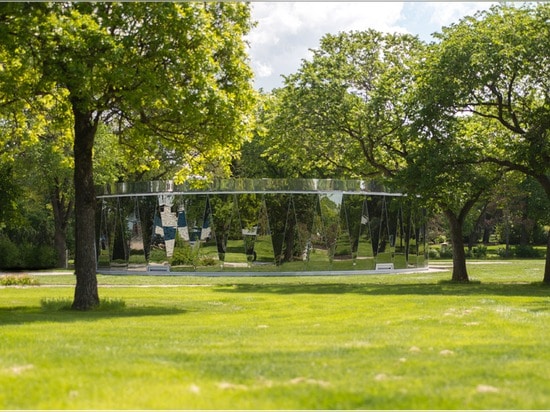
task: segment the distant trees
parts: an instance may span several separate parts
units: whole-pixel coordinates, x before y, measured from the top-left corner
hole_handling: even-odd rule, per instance
[[[442,211],[449,221],[453,246],[453,280],[467,281],[463,239],[463,226],[469,211],[507,171],[516,170],[536,179],[546,191],[550,177],[549,139],[550,97],[549,54],[545,45],[550,37],[548,23],[549,5],[542,4],[520,7],[501,5],[444,29],[437,42],[426,46],[413,37],[405,35],[386,35],[374,31],[343,33],[325,36],[309,61],[304,61],[298,72],[286,78],[284,87],[274,92],[275,103],[271,117],[267,116],[266,155],[307,176],[381,176],[390,185],[410,193],[420,194],[431,206]],[[550,260],[547,265],[544,280],[550,283]]]
[[[443,211],[450,224],[454,252],[453,280],[467,281],[462,227],[469,211],[499,175],[488,165],[471,166],[472,157],[467,147],[471,124],[467,119],[453,119],[440,124],[437,128],[432,127],[431,122],[421,117],[416,92],[416,78],[423,63],[426,46],[416,38],[408,35],[387,35],[370,30],[365,32],[341,33],[335,36],[329,34],[323,38],[319,49],[313,51],[313,61],[304,62],[298,73],[285,78],[285,87],[275,93],[277,104],[267,126],[267,154],[291,168],[296,168],[306,175],[363,177],[370,176],[385,180],[386,184],[407,192],[422,195],[429,205]]]

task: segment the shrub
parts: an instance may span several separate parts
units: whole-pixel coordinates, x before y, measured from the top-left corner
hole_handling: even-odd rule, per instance
[[[22,246],[22,252],[21,252],[23,263],[23,267],[29,269],[41,269],[52,268],[56,266],[56,254],[54,248],[50,246],[44,245],[33,245],[27,244]]]
[[[440,257],[440,253],[439,253],[438,249],[434,248],[429,248],[428,253],[428,257],[431,259],[436,259]]]
[[[173,255],[171,259],[171,265],[175,266],[182,265],[188,265],[197,266],[198,258],[198,252],[197,248],[192,246],[188,244],[185,244],[180,247],[175,248]]]
[[[8,269],[21,267],[20,257],[19,250],[15,244],[9,239],[5,237],[0,237],[0,268]]]
[[[199,264],[202,266],[214,266],[217,264],[217,260],[214,258],[210,256],[202,256]]]
[[[513,252],[512,250],[508,250],[507,252],[506,248],[500,247],[497,249],[497,253],[499,257],[504,258],[508,258],[513,256]]]
[[[29,243],[25,243],[18,245],[13,242],[9,239],[5,237],[0,237],[0,268],[7,269],[44,269],[56,267],[56,254],[53,247],[46,245],[33,245]]]
[[[453,257],[453,253],[452,248],[448,247],[444,248],[442,248],[440,252],[440,257],[444,259],[449,259]]]
[[[516,245],[514,248],[514,255],[519,258],[538,258],[543,257],[541,252],[534,248],[533,246],[529,245]]]
[[[486,258],[487,254],[487,247],[483,245],[479,245],[479,246],[474,247],[466,252],[466,257],[479,259]]]
[[[39,285],[39,282],[35,279],[27,275],[6,275],[4,276],[0,276],[0,285],[5,286],[32,286]]]

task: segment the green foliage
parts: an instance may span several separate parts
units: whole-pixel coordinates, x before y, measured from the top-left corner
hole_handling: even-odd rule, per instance
[[[199,260],[198,251],[198,241],[195,247],[186,242],[181,242],[181,246],[180,244],[179,247],[176,247],[173,253],[173,257],[171,258],[170,263],[172,266],[185,265],[190,265],[194,267],[198,265]]]
[[[544,257],[544,253],[530,245],[516,245],[513,249],[514,256],[518,257],[519,258],[540,258]]]
[[[56,267],[56,256],[55,251],[51,246],[45,245],[34,245],[26,242],[17,244],[8,238],[0,235],[0,264],[0,268],[5,269],[46,269]]]
[[[439,248],[431,247],[428,250],[428,258],[431,259],[435,259],[440,258],[440,255]]]
[[[19,250],[17,246],[8,238],[0,235],[0,250],[2,251],[0,254],[0,268],[14,268],[21,267],[21,263],[20,259]]]
[[[423,116],[433,120],[435,125],[439,122],[469,114],[483,121],[485,126],[476,133],[471,134],[470,147],[480,162],[490,162],[535,178],[544,190],[547,200],[550,200],[550,87],[550,63],[546,44],[550,34],[550,5],[544,1],[520,6],[500,4],[443,29],[442,33],[436,36],[439,41],[433,45],[419,76],[420,82],[419,94]],[[545,279],[550,279],[550,266],[545,269]]]
[[[251,28],[249,3],[142,3],[3,3],[0,7],[0,55],[2,63],[0,74],[0,105],[10,117],[6,124],[12,128],[10,145],[17,148],[22,146],[17,139],[24,143],[35,141],[40,132],[26,136],[27,130],[19,130],[17,125],[36,123],[32,130],[44,130],[49,121],[47,108],[60,106],[52,117],[62,125],[65,118],[72,126],[64,131],[74,132],[74,164],[76,231],[76,274],[82,286],[76,288],[75,301],[83,309],[96,306],[94,235],[93,146],[100,124],[109,125],[125,148],[125,158],[131,158],[132,173],[158,169],[159,159],[172,154],[171,162],[180,166],[175,177],[181,180],[194,173],[210,177],[214,174],[228,173],[229,166],[242,142],[249,136],[253,121],[252,113],[255,97],[251,82],[252,72],[247,63],[244,37]]]
[[[8,163],[0,163],[0,231],[5,227],[7,222],[15,218],[17,211],[17,206],[16,202],[18,195],[18,188],[13,178],[13,166]]]
[[[313,61],[304,61],[299,71],[285,79],[285,87],[275,92],[275,103],[271,109],[273,114],[266,119],[267,129],[267,150],[265,155],[306,176],[325,177],[334,175],[355,177],[376,174],[390,175],[402,165],[404,148],[408,145],[404,132],[408,115],[407,94],[413,79],[411,68],[420,56],[423,46],[419,40],[409,35],[388,35],[372,30],[360,32],[340,33],[336,35],[328,34],[323,37],[319,48],[313,51]]]
[[[453,248],[447,247],[443,248],[441,248],[439,253],[439,257],[443,259],[449,259],[453,258]]]
[[[472,248],[471,251],[469,249],[466,253],[466,257],[478,259],[483,259],[487,257],[487,253],[488,249],[487,246],[481,245],[479,245]]]

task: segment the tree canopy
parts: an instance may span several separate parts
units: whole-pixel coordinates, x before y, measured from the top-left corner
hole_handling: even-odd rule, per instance
[[[500,165],[509,170],[517,170],[537,180],[550,200],[550,54],[547,49],[550,38],[550,5],[545,2],[518,7],[505,5],[495,6],[443,29],[429,54],[421,76],[419,98],[422,103],[424,117],[440,120],[469,114],[487,120],[484,132],[473,135],[472,145],[476,147],[478,162],[490,162]],[[550,239],[549,235],[545,281],[550,283]]]
[[[76,232],[76,267],[77,283],[73,308],[87,309],[99,303],[95,273],[95,200],[92,164],[94,140],[99,124],[108,124],[119,137],[119,141],[150,163],[160,145],[164,151],[179,151],[182,155],[180,177],[193,172],[208,173],[209,169],[226,170],[236,150],[248,135],[251,127],[254,96],[243,37],[251,27],[249,6],[243,3],[5,3],[0,6],[0,28],[2,65],[0,73],[0,105],[13,111],[13,105],[19,105],[16,115],[25,115],[27,111],[43,112],[37,104],[43,96],[62,101],[70,108],[74,141]]]
[[[409,120],[406,94],[413,75],[411,68],[415,60],[421,56],[423,45],[417,38],[409,35],[385,34],[372,30],[361,32],[340,33],[336,35],[328,34],[322,38],[318,49],[313,50],[312,61],[304,61],[298,72],[286,78],[284,87],[275,94],[280,101],[276,115],[270,125],[269,155],[275,158],[284,158],[286,163],[293,162],[309,168],[315,173],[335,174],[352,177],[383,174],[389,176],[399,168],[407,142],[403,132]]]

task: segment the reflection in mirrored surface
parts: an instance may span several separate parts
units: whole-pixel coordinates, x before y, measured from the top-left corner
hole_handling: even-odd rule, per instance
[[[118,198],[113,205],[115,209],[113,215],[112,232],[111,237],[112,241],[110,245],[111,247],[111,260],[110,264],[111,268],[119,270],[126,269],[128,265],[128,232],[125,217],[128,211],[128,203],[126,198]]]
[[[396,269],[427,268],[424,213],[414,203],[414,198],[391,193],[367,191],[375,186],[365,181],[342,181],[314,179],[245,179],[241,181],[220,181],[207,190],[193,189],[179,191],[177,186],[165,182],[144,184],[137,186],[129,184],[120,186],[121,194],[111,187],[98,197],[97,250],[97,271],[154,273],[158,271],[178,273],[197,272],[255,272],[276,273],[374,271],[379,263],[386,267],[389,263]],[[128,192],[134,187],[146,188],[146,192],[132,194]]]
[[[129,234],[129,246],[128,269],[130,271],[135,271],[139,272],[146,271],[147,267],[147,262],[144,243],[143,228],[143,220],[140,214],[140,210],[137,198],[130,198],[128,202],[128,208],[126,216],[126,223]]]

